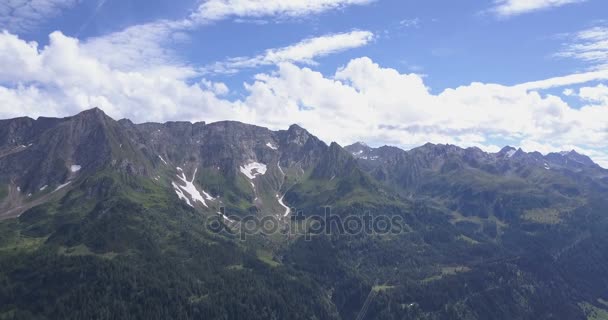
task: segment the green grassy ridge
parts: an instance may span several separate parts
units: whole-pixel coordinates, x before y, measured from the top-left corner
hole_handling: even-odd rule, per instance
[[[597,307],[592,304],[585,302],[581,302],[583,303],[580,303],[581,308],[585,311],[588,320],[608,320],[608,310],[598,307]]]
[[[357,172],[333,179],[300,178],[288,194],[288,203],[312,209],[331,202],[337,215],[371,213],[403,216],[409,228],[402,234],[383,236],[370,235],[297,237],[289,240],[258,236],[246,242],[236,241],[236,235],[211,234],[203,225],[204,217],[177,199],[166,178],[161,182],[108,169],[77,182],[65,197],[33,209],[3,228],[13,230],[0,240],[0,300],[9,302],[0,308],[0,315],[16,315],[27,318],[46,315],[52,318],[90,318],[100,314],[121,318],[186,318],[265,319],[271,318],[320,319],[353,319],[376,282],[386,284],[370,304],[368,319],[489,319],[536,318],[555,313],[574,320],[585,316],[585,309],[570,298],[570,294],[583,297],[583,301],[591,301],[601,295],[607,284],[602,263],[607,258],[601,249],[608,244],[607,227],[597,220],[575,220],[583,214],[601,216],[606,206],[601,202],[585,204],[590,212],[575,212],[556,225],[536,226],[517,221],[507,224],[490,215],[486,217],[460,215],[461,221],[455,221],[455,211],[447,207],[451,199],[406,200]],[[579,230],[590,227],[590,221],[594,223],[591,237],[553,263],[551,254],[573,242]],[[223,190],[244,203],[252,200],[252,190],[247,179],[237,174],[233,183],[242,184],[243,190],[231,186]],[[274,196],[276,182],[272,172],[257,182],[263,197]],[[213,173],[200,168],[199,183],[207,191],[212,188]],[[158,169],[158,174],[175,175],[170,169]],[[483,191],[486,177],[481,177],[476,184]],[[517,178],[510,192],[517,196]],[[515,255],[518,259],[492,261]]]
[[[47,239],[47,237],[36,237],[30,236],[21,230],[20,230],[18,221],[14,220],[10,220],[0,224],[0,255],[6,254],[7,255],[16,255],[37,250]]]
[[[402,200],[376,183],[366,174],[358,170],[354,170],[349,176],[343,177],[336,177],[332,179],[320,179],[309,177],[308,179],[300,180],[287,192],[286,198],[291,204],[299,209],[303,209],[317,211],[324,206],[331,206],[336,207],[347,206],[358,203],[381,204],[390,204],[399,205],[404,204]]]
[[[271,265],[271,251],[260,257],[255,253],[250,253],[239,243],[219,235],[208,233],[203,223],[203,217],[170,196],[171,189],[107,170],[86,179],[63,198],[29,210],[22,218],[0,222],[0,229],[13,230],[2,234],[0,241],[0,300],[7,302],[0,307],[0,315],[31,318],[44,315],[54,318],[91,318],[100,314],[110,314],[120,318],[134,318],[165,319],[169,317],[192,318],[265,319],[276,317],[302,319],[338,319],[332,303],[324,297],[315,283],[276,264]],[[31,230],[35,226],[45,237],[36,238],[22,235],[21,230]],[[14,290],[24,290],[28,295],[13,295]],[[100,201],[84,205],[89,197]],[[235,265],[244,266],[236,271],[228,267]],[[97,282],[105,283],[103,287],[96,287]],[[41,281],[50,276],[54,281]]]
[[[419,187],[419,191],[437,198],[452,210],[458,211],[465,216],[476,215],[482,218],[493,216],[506,223],[516,222],[520,220],[526,211],[540,209],[566,207],[576,207],[581,205],[581,198],[563,194],[551,189],[550,185],[539,185],[528,181],[516,176],[501,178],[476,169],[468,169],[455,172],[451,172],[430,177]]]
[[[253,190],[248,180],[240,174],[230,177],[225,176],[222,172],[213,167],[203,168],[198,168],[196,180],[197,185],[201,186],[204,190],[212,195],[221,199],[222,203],[226,210],[230,215],[244,215],[249,213],[254,197]]]

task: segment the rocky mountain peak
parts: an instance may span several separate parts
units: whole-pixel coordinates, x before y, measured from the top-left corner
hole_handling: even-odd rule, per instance
[[[353,144],[345,147],[343,148],[350,153],[356,158],[365,158],[369,156],[369,155],[374,149],[370,147],[366,144],[362,142],[357,142]]]
[[[587,156],[579,153],[574,150],[566,151],[551,153],[546,156],[547,160],[554,164],[562,166],[579,168],[584,167],[591,167],[596,168],[600,167]]]
[[[296,124],[292,124],[287,131],[287,142],[292,144],[303,145],[306,143],[310,136],[310,134],[308,131]]]
[[[511,157],[518,151],[516,148],[509,146],[504,146],[498,153],[498,155],[502,157],[506,157],[510,158]]]
[[[343,148],[336,142],[332,142],[327,150],[323,155],[318,165],[311,175],[315,178],[331,179],[333,177],[343,175],[347,175],[356,165],[356,161],[350,153]]]
[[[75,119],[83,121],[109,121],[107,120],[115,121],[107,115],[106,115],[104,111],[96,107],[86,110],[85,110],[73,116],[67,118],[70,119]]]

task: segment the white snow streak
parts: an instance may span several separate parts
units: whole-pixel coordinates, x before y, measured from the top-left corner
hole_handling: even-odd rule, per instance
[[[166,165],[167,165],[167,163],[163,158],[162,156],[158,155],[158,156],[162,162]]]
[[[283,200],[284,196],[283,196],[279,198],[279,195],[276,195],[277,198],[280,205],[285,208],[285,212],[283,216],[283,217],[287,217],[291,212],[291,209],[287,206],[284,204]]]
[[[58,191],[58,190],[62,189],[70,184],[72,182],[67,182],[67,183],[60,185],[56,188],[54,192]]]
[[[202,193],[205,198],[206,199],[212,201],[210,200],[215,200],[215,198],[213,197],[205,191],[203,190],[202,189]]]
[[[186,199],[188,204],[191,206],[193,206],[188,199],[185,194],[186,192],[196,204],[197,201],[201,203],[206,207],[208,207],[207,202],[206,204],[205,199],[210,200],[214,200],[216,199],[203,190],[201,194],[193,183],[196,177],[197,172],[196,168],[191,181],[189,181],[181,168],[177,168],[182,174],[177,176],[185,186],[179,185],[175,183],[172,183],[180,199]]]
[[[79,165],[72,165],[70,169],[72,173],[74,173],[80,171],[82,167]]]
[[[270,142],[269,142],[265,145],[268,147],[273,150],[277,150],[279,149]]]
[[[179,186],[173,182],[172,181],[173,188],[174,186],[175,191],[179,198],[180,199],[185,201],[189,206],[194,207],[191,203],[190,201],[184,194],[181,190]]]
[[[225,215],[220,212],[217,212],[217,214],[221,216],[224,220],[226,220],[231,223],[235,223],[233,222],[235,221],[229,218]]]

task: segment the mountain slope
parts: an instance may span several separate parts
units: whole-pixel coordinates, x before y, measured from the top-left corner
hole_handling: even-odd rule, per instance
[[[607,308],[608,266],[608,172],[575,151],[545,155],[507,147],[497,153],[486,153],[478,149],[428,144],[409,151],[393,147],[372,148],[361,143],[343,148],[335,143],[327,145],[296,124],[282,132],[231,121],[206,124],[181,122],[135,124],[125,119],[116,122],[96,108],[68,118],[0,120],[0,313],[0,319],[97,319],[120,318],[147,319],[354,319],[360,315],[364,319],[584,319]],[[389,221],[389,232],[353,230],[346,222],[378,223]],[[242,224],[247,220],[276,222],[273,233],[254,233]],[[300,226],[300,232],[284,233]]]

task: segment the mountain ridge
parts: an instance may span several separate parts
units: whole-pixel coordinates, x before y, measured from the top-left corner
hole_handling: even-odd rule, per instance
[[[101,309],[108,317],[146,319],[185,318],[274,319],[353,319],[362,308],[368,309],[367,319],[549,319],[553,318],[586,319],[593,312],[605,311],[608,253],[608,172],[577,152],[543,154],[507,147],[496,153],[450,145],[426,144],[408,151],[388,146],[373,148],[361,143],[343,147],[334,142],[328,145],[297,124],[278,131],[233,121],[206,123],[175,122],[135,124],[127,119],[113,120],[97,108],[72,117],[32,119],[0,120],[0,151],[0,291],[0,318],[97,318]],[[334,222],[395,220],[390,234],[358,232],[342,234]],[[247,233],[246,221],[273,221],[277,229],[268,233]],[[330,233],[312,232],[314,223],[330,214]],[[304,233],[288,233],[293,228],[301,228]]]
[[[445,174],[453,170],[476,169],[495,176],[514,175],[526,178],[522,170],[564,171],[564,175],[578,174],[602,184],[608,179],[608,173],[588,157],[574,151],[542,155],[537,152],[528,152],[508,146],[496,153],[489,153],[476,148],[462,148],[457,146],[428,143],[407,151],[394,146],[374,148],[360,142],[343,148],[334,142],[328,146],[305,129],[295,124],[284,130],[277,131],[236,121],[202,122],[172,121],[164,123],[148,123],[136,124],[127,119],[115,121],[97,107],[70,117],[58,118],[41,117],[36,120],[25,117],[0,121],[7,124],[2,136],[4,144],[0,145],[0,181],[9,182],[10,188],[24,193],[12,205],[4,200],[4,211],[21,205],[32,195],[68,184],[80,173],[105,167],[115,167],[125,172],[159,180],[171,173],[180,175],[175,168],[184,167],[186,176],[196,173],[202,175],[195,179],[201,194],[206,193],[209,199],[225,196],[227,202],[218,202],[217,206],[228,206],[231,210],[242,214],[257,206],[257,210],[281,210],[284,205],[272,199],[284,192],[285,181],[290,179],[294,181],[308,176],[328,179],[353,170],[339,171],[342,166],[359,167],[376,179],[395,185],[406,193],[425,187],[420,184],[430,172]],[[244,179],[241,169],[250,163],[262,163],[269,172],[255,179]],[[22,168],[22,164],[34,161],[29,170]],[[25,170],[26,176],[13,174]],[[177,184],[176,193],[181,193],[178,179]],[[326,151],[337,156],[327,158]],[[258,180],[262,189],[255,189]],[[38,167],[48,168],[41,172]],[[46,159],[41,157],[43,153],[47,154]],[[248,205],[253,199],[254,205]]]
[[[106,115],[104,111],[96,106],[90,109],[82,111],[76,115],[59,118],[54,118],[41,116],[35,119],[26,116],[9,119],[1,119],[0,122],[4,122],[9,123],[23,121],[31,122],[42,121],[53,123],[72,118],[92,114],[110,119],[123,125],[146,126],[168,126],[174,124],[178,125],[181,124],[197,126],[234,124],[253,127],[270,130],[265,127],[233,120],[224,120],[208,123],[204,121],[195,122],[187,121],[168,121],[163,123],[159,122],[153,122],[135,123],[126,118],[115,120]],[[446,144],[439,144],[427,143],[407,150],[397,146],[391,145],[385,145],[374,148],[370,147],[366,142],[360,141],[345,146],[346,149],[363,148],[370,150],[375,150],[383,148],[395,148],[407,152],[412,150],[431,146],[440,147],[454,147],[462,149],[470,149],[476,147],[471,147],[465,148],[454,145]],[[587,156],[583,154],[579,154],[576,150],[570,150],[568,151],[557,151],[549,152],[543,156],[554,155],[569,156],[579,158],[579,161],[589,165],[599,165],[592,160]],[[520,148],[518,149],[507,145],[498,152],[493,153],[484,151],[483,152],[489,154],[505,154],[510,150],[523,152],[527,154],[539,153],[536,151],[525,152]],[[307,130],[296,124],[291,124],[287,130],[275,130],[278,131],[302,130],[309,134]],[[1,127],[10,127],[10,125]]]

